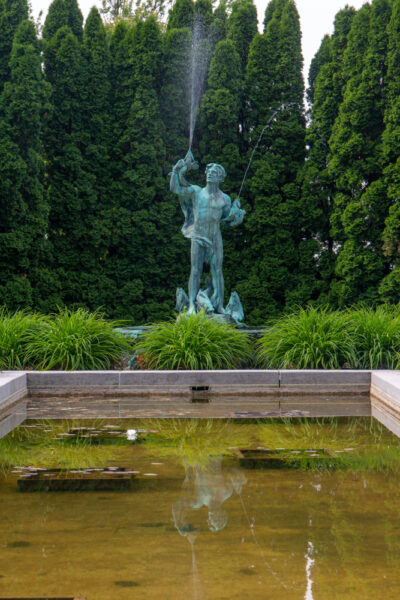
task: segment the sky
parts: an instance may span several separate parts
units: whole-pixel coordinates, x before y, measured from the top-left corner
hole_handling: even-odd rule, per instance
[[[297,6],[300,16],[303,39],[304,73],[307,77],[310,63],[317,50],[324,35],[332,33],[333,29],[333,23],[335,14],[347,4],[351,5],[358,10],[366,0],[296,0]],[[35,19],[41,10],[42,10],[45,17],[51,0],[31,0],[32,8]],[[85,18],[93,4],[101,8],[101,0],[78,0],[82,12]],[[259,23],[261,29],[264,16],[264,12],[269,0],[254,0],[257,6]]]

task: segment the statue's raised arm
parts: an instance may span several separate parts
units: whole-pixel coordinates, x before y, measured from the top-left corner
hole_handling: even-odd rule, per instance
[[[225,225],[230,227],[234,227],[242,223],[246,212],[245,210],[241,209],[240,199],[236,198],[232,204],[229,203],[229,208],[228,206],[227,215],[223,214],[223,218],[221,219],[221,223]]]
[[[189,198],[197,186],[193,186],[187,182],[185,175],[190,170],[194,170],[198,169],[198,163],[194,159],[192,152],[189,150],[184,159],[180,159],[174,166],[172,171],[170,174],[170,191],[184,197]]]

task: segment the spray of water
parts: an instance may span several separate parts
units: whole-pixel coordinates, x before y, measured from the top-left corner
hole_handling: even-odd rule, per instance
[[[190,121],[189,144],[189,149],[193,148],[192,147],[194,131],[198,114],[205,78],[208,68],[210,56],[210,50],[211,46],[210,41],[206,34],[200,17],[196,17],[192,30],[192,39],[190,61]]]
[[[283,588],[288,589],[295,589],[291,586],[289,586],[282,581],[277,572],[273,569],[271,564],[266,560],[265,554],[259,542],[255,532],[255,527],[254,520],[250,520],[248,512],[246,509],[241,493],[238,493],[239,497],[246,520],[249,526],[252,537],[254,542],[257,546],[260,552],[261,557],[264,564],[267,568],[273,577]]]
[[[256,151],[267,128],[269,128],[271,124],[275,119],[279,112],[281,112],[294,105],[296,103],[286,103],[288,104],[283,104],[273,112],[267,122],[263,128],[255,145],[253,148],[248,165],[247,166],[240,188],[238,196],[240,198],[242,192],[243,186],[247,177],[248,172],[253,160]]]
[[[199,575],[196,558],[194,543],[197,536],[196,534],[188,534],[187,538],[191,545],[192,555],[192,565],[193,587],[193,600],[203,600],[203,596],[200,581]]]

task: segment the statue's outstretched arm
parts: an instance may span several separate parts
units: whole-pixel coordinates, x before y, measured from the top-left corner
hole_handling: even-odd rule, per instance
[[[229,202],[229,211],[227,215],[223,217],[222,221],[221,221],[224,225],[232,227],[236,226],[242,223],[245,215],[246,211],[240,208],[240,201],[238,197],[231,206]]]

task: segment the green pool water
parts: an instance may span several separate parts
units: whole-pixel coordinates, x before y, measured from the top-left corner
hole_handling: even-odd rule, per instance
[[[0,597],[83,597],[89,600],[159,600],[288,599],[292,600],[367,599],[376,597],[397,600],[400,596],[400,440],[374,422],[365,418],[344,420],[239,422],[184,420],[78,423],[28,423],[0,441],[0,508]],[[78,470],[92,468],[117,467],[136,472],[130,491],[18,492],[17,480],[37,468]],[[272,468],[258,463],[250,468],[240,459],[239,449],[258,449],[281,459]],[[319,461],[322,450],[332,459]]]

